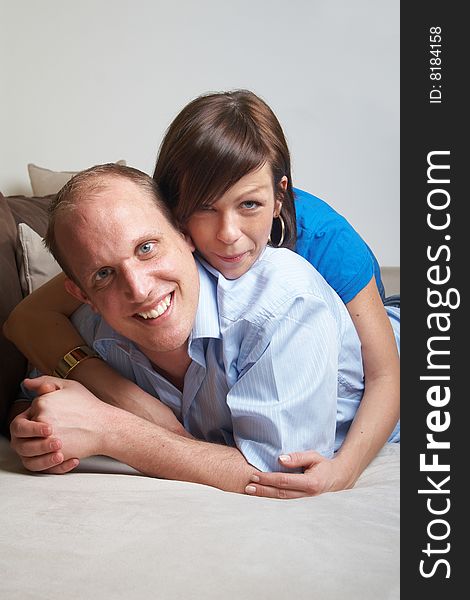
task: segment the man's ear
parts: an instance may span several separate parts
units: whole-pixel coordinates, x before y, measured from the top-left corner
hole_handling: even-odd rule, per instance
[[[188,233],[184,232],[181,232],[181,234],[192,252],[196,251],[195,250],[195,246],[193,241],[191,237]]]
[[[94,306],[82,290],[74,281],[67,277],[65,279],[64,286],[67,292],[71,295],[77,299],[82,303],[88,304],[95,310],[96,310]]]

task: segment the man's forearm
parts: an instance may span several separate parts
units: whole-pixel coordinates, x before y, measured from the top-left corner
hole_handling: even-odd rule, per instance
[[[52,425],[54,435],[61,443],[61,453],[65,461],[74,458],[80,459],[96,455],[106,455],[122,462],[150,476],[206,484],[223,490],[243,493],[256,469],[248,464],[238,449],[187,438],[132,413],[99,400],[89,391],[77,382],[45,376],[25,381],[25,385],[30,392],[38,394],[31,406],[30,422],[38,421]],[[41,467],[30,470],[41,470]]]
[[[258,470],[249,465],[241,453],[235,448],[220,445],[182,437],[129,413],[116,410],[104,436],[102,453],[127,464],[147,475],[169,479],[205,484],[227,491],[243,493],[245,488],[249,484],[251,475]]]
[[[132,413],[185,437],[192,437],[178,421],[172,411],[159,400],[138,387],[135,383],[122,376],[104,361],[97,359],[91,359],[84,361],[72,370],[70,378],[82,384],[96,396],[106,403]]]

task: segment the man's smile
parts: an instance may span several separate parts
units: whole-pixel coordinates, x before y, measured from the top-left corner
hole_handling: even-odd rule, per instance
[[[160,317],[166,313],[172,304],[172,301],[174,292],[171,292],[161,300],[160,300],[156,306],[146,309],[135,314],[134,316],[139,319],[149,320],[154,320]]]

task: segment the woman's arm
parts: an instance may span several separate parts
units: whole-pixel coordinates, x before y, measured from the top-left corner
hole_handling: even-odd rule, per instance
[[[346,437],[334,460],[339,462],[342,467],[344,487],[352,487],[362,472],[386,442],[398,421],[400,410],[400,377],[399,356],[393,330],[373,278],[366,287],[362,290],[346,305],[353,321],[361,342],[365,382],[364,394],[355,417]]]
[[[64,285],[65,275],[60,274],[26,297],[11,313],[3,328],[5,336],[12,341],[31,363],[43,373],[52,374],[61,357],[75,347],[86,344],[69,319],[72,314],[81,304],[66,292]],[[102,360],[90,358],[76,366],[71,372],[69,378],[80,382],[103,401],[126,410],[181,435],[189,436],[170,409],[132,382],[123,377]]]
[[[79,301],[66,292],[64,287],[65,275],[59,274],[25,298],[14,308],[4,325],[3,330],[6,337],[12,341],[34,366],[44,373],[51,374],[62,357],[73,348],[86,344],[68,319],[81,305]]]

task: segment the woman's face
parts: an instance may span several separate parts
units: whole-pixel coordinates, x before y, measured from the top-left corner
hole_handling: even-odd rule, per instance
[[[266,164],[260,168],[245,175],[211,206],[201,208],[193,213],[187,222],[185,229],[192,239],[195,246],[204,259],[220,272],[226,279],[235,279],[246,273],[257,259],[266,246],[271,230],[273,218],[278,217],[282,203],[275,198],[271,168]],[[283,177],[280,183],[280,189],[287,189],[287,178]]]

